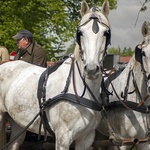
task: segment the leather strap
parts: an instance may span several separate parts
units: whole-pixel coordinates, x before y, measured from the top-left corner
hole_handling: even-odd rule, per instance
[[[39,130],[39,137],[37,138],[40,138],[41,128],[43,124],[43,126],[45,134],[45,141],[47,137],[46,129],[49,133],[50,134],[55,137],[55,135],[50,126],[49,125],[47,117],[45,111],[45,109],[43,109],[42,102],[43,104],[46,100],[46,85],[48,77],[52,72],[56,71],[59,66],[65,61],[63,60],[56,63],[56,64],[52,66],[47,68],[41,75],[41,76],[39,80],[38,87],[37,98],[38,96],[40,110],[41,114],[40,112],[41,120]]]
[[[127,107],[126,107],[123,105],[122,104],[120,101],[115,101],[110,103],[106,106],[105,105],[105,109],[108,110],[115,108],[125,108],[129,107],[130,109],[131,110],[132,110],[143,113],[149,114],[150,112],[150,107],[148,106],[142,105],[139,107],[137,107],[138,105],[139,104],[131,101],[126,101],[124,102]]]
[[[61,101],[66,101],[70,102],[86,107],[96,111],[101,111],[103,108],[101,104],[99,102],[99,104],[95,102],[83,97],[79,97],[75,95],[70,93],[65,93],[67,94],[60,94],[50,99],[49,99],[42,104],[44,110],[45,109],[48,107],[51,107],[55,104]]]

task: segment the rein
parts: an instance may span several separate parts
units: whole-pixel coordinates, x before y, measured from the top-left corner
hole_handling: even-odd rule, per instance
[[[84,83],[85,86],[88,90],[95,101],[98,105],[101,105],[91,90],[87,84],[84,79],[81,75],[81,74],[78,63],[76,62],[77,67],[81,78]]]
[[[6,145],[1,148],[0,149],[0,150],[4,150],[10,145],[18,138],[20,137],[18,136],[21,136],[30,126],[36,119],[40,114],[42,112],[39,111],[29,124],[21,131],[9,141]]]
[[[72,64],[72,68],[73,76],[72,74],[73,81],[73,85],[74,91],[76,96],[81,97],[83,97],[85,93],[86,89],[85,83],[86,85],[85,81],[86,80],[82,78],[80,70],[78,65],[76,61],[76,63],[78,70],[80,76],[82,80],[84,85],[84,89],[82,95],[80,96],[78,95],[76,87],[75,78],[75,73],[74,62],[74,58]]]
[[[125,108],[130,109],[132,109],[126,105],[119,96],[116,91],[112,83],[109,79],[109,77],[105,71],[104,72],[104,73],[108,78],[110,85],[111,85],[114,92],[119,101]],[[109,104],[108,103],[108,105],[109,105]]]
[[[141,109],[138,108],[141,107],[147,99],[149,96],[149,94],[146,94],[143,99],[139,91],[136,81],[134,77],[133,68],[130,68],[127,80],[127,84],[125,88],[124,93],[125,93],[124,96],[121,96],[125,99],[122,100],[117,93],[114,87],[109,78],[108,74],[104,71],[104,74],[108,77],[109,83],[110,83],[115,94],[120,103],[126,108],[130,110],[139,111],[139,110],[141,111]],[[127,95],[130,94],[132,94],[128,92],[129,82],[131,74],[132,74],[133,78],[133,84],[135,88],[134,92],[136,92],[139,97],[141,101],[138,103],[136,103],[129,101],[130,103],[127,102]],[[119,103],[117,102],[112,102],[108,104],[107,109],[114,106],[119,105]],[[149,109],[150,109],[149,107],[144,106],[144,111],[141,112],[147,113],[149,113]],[[121,95],[123,95],[122,93]]]

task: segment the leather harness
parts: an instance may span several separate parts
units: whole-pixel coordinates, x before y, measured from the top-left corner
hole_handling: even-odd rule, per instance
[[[92,101],[88,99],[81,96],[79,96],[75,94],[67,93],[67,91],[69,84],[72,70],[72,64],[71,66],[69,74],[67,80],[69,81],[66,81],[66,85],[64,89],[61,93],[62,94],[57,95],[52,98],[48,98],[50,99],[46,100],[46,85],[48,77],[53,71],[57,70],[58,67],[62,64],[64,60],[60,62],[55,64],[56,65],[47,68],[41,75],[39,80],[37,96],[38,96],[40,112],[41,120],[41,124],[39,130],[39,134],[40,132],[42,124],[45,132],[45,141],[47,137],[47,135],[46,131],[48,131],[50,135],[51,135],[55,136],[53,131],[51,129],[50,125],[49,125],[45,110],[47,109],[45,108],[49,108],[53,106],[57,103],[61,101],[65,101],[69,102],[86,107],[92,109],[96,111],[101,111],[103,108],[101,104],[95,99],[95,96],[93,99],[96,101]],[[85,82],[85,81],[83,82],[91,95],[93,97],[93,93],[90,90],[88,86]],[[74,61],[71,63],[74,64]],[[40,137],[40,134],[39,135]]]

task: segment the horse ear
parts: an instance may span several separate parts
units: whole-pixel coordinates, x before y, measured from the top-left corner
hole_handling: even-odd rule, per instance
[[[83,16],[88,12],[89,8],[88,4],[87,4],[86,0],[82,0],[80,13],[81,15],[82,16]]]
[[[150,34],[150,23],[145,21],[142,25],[141,31],[143,36],[145,37],[146,36],[149,34]]]
[[[109,13],[109,4],[108,0],[105,0],[102,6],[102,10],[101,10],[103,14],[107,17]]]

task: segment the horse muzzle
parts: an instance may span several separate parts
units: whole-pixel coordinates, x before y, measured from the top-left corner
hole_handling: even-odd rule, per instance
[[[91,80],[94,80],[98,78],[100,73],[100,66],[96,65],[85,65],[84,68],[84,73],[85,77]]]

